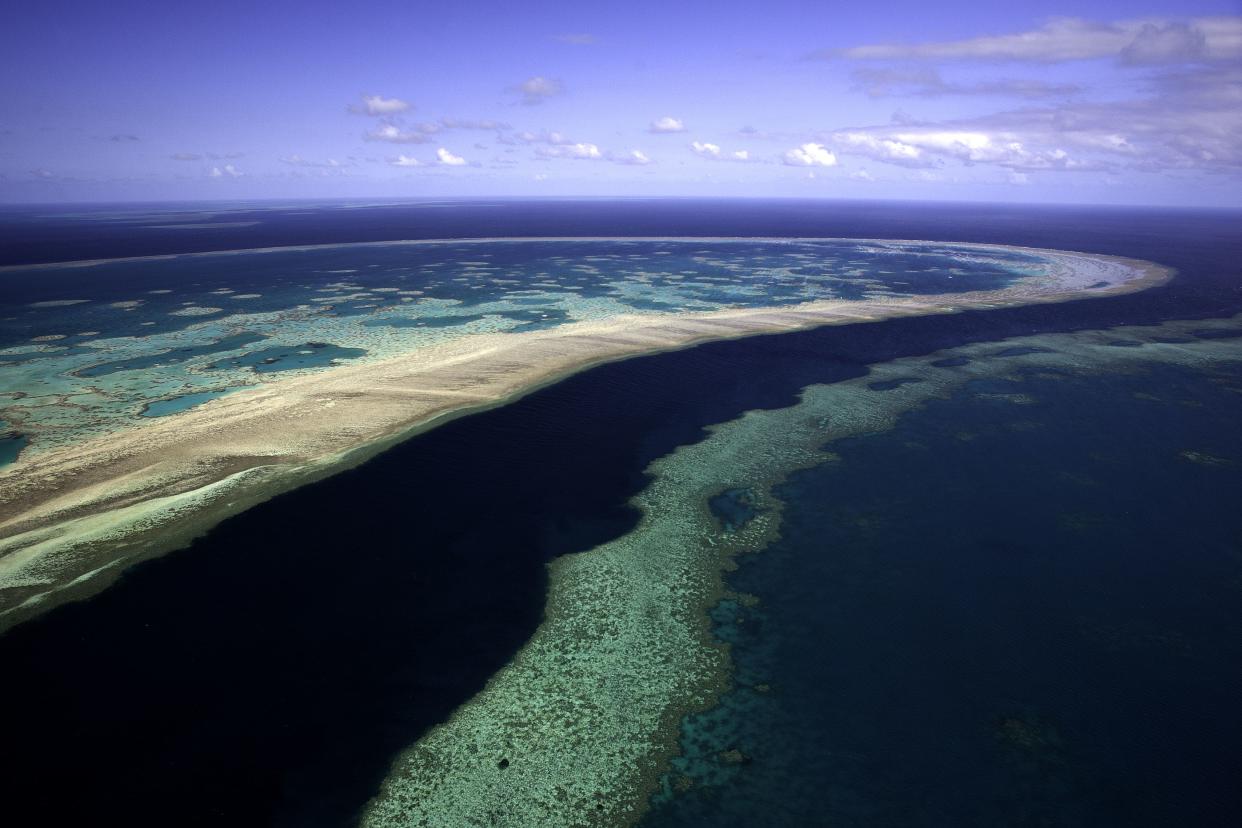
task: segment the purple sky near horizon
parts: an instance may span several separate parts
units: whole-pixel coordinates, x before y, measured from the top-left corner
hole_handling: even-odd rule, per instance
[[[49,0],[9,13],[0,34],[0,202],[137,200],[584,195],[772,196],[1242,206],[1242,0],[1137,0],[1105,2],[893,2],[834,6],[823,2],[586,4],[459,2],[443,8],[407,3],[92,3]]]

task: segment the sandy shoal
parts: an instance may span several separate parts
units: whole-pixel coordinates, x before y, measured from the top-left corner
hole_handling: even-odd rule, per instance
[[[223,518],[288,489],[365,459],[388,445],[452,416],[494,406],[596,364],[722,339],[900,317],[1049,302],[1133,292],[1167,281],[1172,271],[1147,262],[1065,253],[1066,261],[1125,264],[1133,278],[1102,289],[1090,289],[1070,279],[983,292],[865,301],[831,300],[786,307],[737,309],[682,315],[636,314],[530,332],[473,335],[378,362],[337,366],[321,372],[280,379],[74,446],[34,454],[0,472],[0,631],[60,603],[102,590],[127,564],[179,547]]]

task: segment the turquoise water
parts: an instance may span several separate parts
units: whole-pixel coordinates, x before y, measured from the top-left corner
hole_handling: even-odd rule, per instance
[[[11,430],[4,421],[0,421],[0,466],[14,462],[29,441],[25,436]]]
[[[197,357],[235,350],[266,339],[264,335],[249,333],[241,333],[219,339],[202,345],[137,356],[127,359],[110,362],[99,363],[76,371],[76,375],[83,377],[99,377],[123,371],[162,368],[180,364]]]
[[[36,448],[51,448],[124,427],[191,387],[204,394],[254,382],[255,375],[320,370],[349,360],[383,359],[470,334],[530,331],[638,312],[682,312],[791,304],[820,299],[867,301],[1004,288],[1028,277],[1046,275],[1057,267],[1044,256],[1005,248],[921,243],[778,239],[553,239],[361,244],[241,251],[24,267],[0,273],[5,289],[0,295],[0,410],[20,426]]]
[[[237,357],[207,365],[206,370],[247,367],[257,373],[265,373],[310,368],[322,368],[337,364],[337,360],[349,360],[359,358],[367,353],[365,349],[341,347],[330,343],[308,342],[290,347],[274,347],[248,352]]]
[[[183,411],[229,393],[227,390],[212,391],[186,394],[162,400],[157,400],[148,404],[141,414],[145,417],[158,417],[165,416]]]

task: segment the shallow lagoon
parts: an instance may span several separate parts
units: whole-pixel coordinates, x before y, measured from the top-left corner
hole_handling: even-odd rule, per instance
[[[380,359],[453,338],[487,332],[520,332],[628,313],[668,313],[782,305],[832,298],[864,302],[912,295],[998,289],[1055,267],[1038,253],[992,247],[841,240],[739,239],[563,239],[375,243],[195,254],[15,268],[0,274],[7,287],[0,302],[0,405],[39,450],[129,425],[160,400],[243,387],[265,374],[317,370],[359,358]]]

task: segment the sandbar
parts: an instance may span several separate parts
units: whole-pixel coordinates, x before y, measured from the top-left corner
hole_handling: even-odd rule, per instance
[[[1055,258],[1054,274],[996,290],[854,301],[833,299],[788,306],[687,313],[639,313],[516,333],[479,333],[373,363],[337,366],[321,372],[280,379],[69,447],[34,453],[0,472],[0,632],[63,602],[89,595],[107,586],[126,565],[178,548],[222,519],[280,493],[362,461],[394,443],[455,416],[496,406],[594,365],[718,340],[901,317],[1064,301],[1134,292],[1167,282],[1174,271],[1151,262],[1062,251],[997,246]]]

